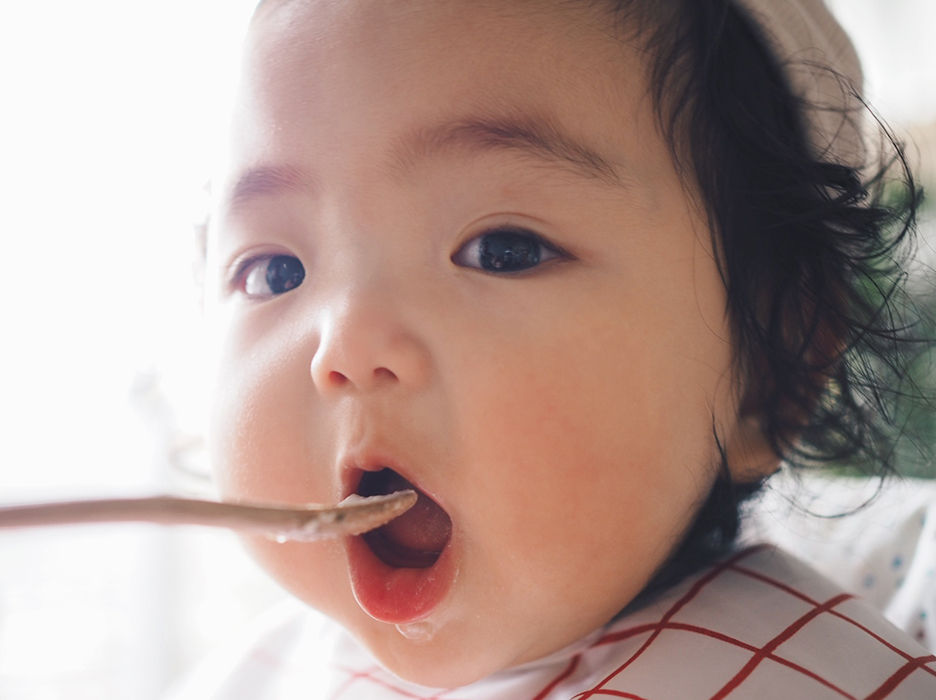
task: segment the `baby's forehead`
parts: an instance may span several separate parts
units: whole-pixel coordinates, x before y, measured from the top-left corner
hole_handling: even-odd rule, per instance
[[[573,4],[475,0],[266,0],[251,26],[245,81],[247,97],[267,111],[276,129],[288,120],[276,109],[286,100],[301,102],[311,123],[320,109],[339,107],[352,119],[372,116],[392,125],[399,109],[414,123],[429,123],[460,114],[548,114],[546,121],[561,122],[572,131],[591,132],[605,149],[627,140],[636,119],[634,112],[645,109],[646,79],[641,52],[623,46],[585,14],[571,19]]]
[[[555,40],[555,35],[583,40],[594,49],[604,42],[609,48],[620,44],[609,28],[621,28],[618,19],[612,19],[612,3],[547,0],[261,0],[254,13],[251,30],[269,35],[279,41],[296,42],[335,41],[343,37],[356,36],[361,51],[380,43],[382,36],[399,32],[403,28],[415,34],[454,38],[465,33],[475,34],[481,29],[487,37],[486,48],[496,51],[499,40],[529,41],[534,38]]]

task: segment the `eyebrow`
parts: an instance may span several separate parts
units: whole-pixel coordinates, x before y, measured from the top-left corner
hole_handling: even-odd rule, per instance
[[[628,184],[614,164],[596,151],[561,130],[554,120],[542,115],[527,115],[518,117],[502,116],[486,116],[455,120],[412,131],[398,139],[390,159],[391,166],[399,175],[408,176],[426,160],[459,150],[480,153],[495,151],[505,151],[547,162],[550,166],[557,166],[578,176],[600,181],[618,188]]]
[[[300,192],[306,191],[310,183],[307,177],[298,169],[292,166],[285,165],[281,166],[261,166],[253,167],[241,174],[232,188],[228,200],[228,205],[232,209],[249,200],[259,197],[281,193],[285,191]]]
[[[599,181],[615,187],[626,187],[630,184],[613,163],[592,149],[565,133],[548,117],[480,117],[455,120],[414,130],[399,138],[391,151],[390,163],[391,171],[406,177],[426,161],[460,149],[479,154],[494,151],[505,151],[536,159],[558,167],[577,176]],[[300,169],[289,165],[262,165],[247,169],[237,180],[228,198],[228,206],[233,209],[246,202],[256,198],[290,192],[307,193],[312,182]]]

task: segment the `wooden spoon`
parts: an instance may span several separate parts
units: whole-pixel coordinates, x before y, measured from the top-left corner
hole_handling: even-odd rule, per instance
[[[0,507],[0,529],[107,522],[142,522],[169,525],[177,524],[222,527],[254,534],[264,534],[278,541],[309,541],[361,534],[385,524],[413,506],[419,497],[413,490],[405,490],[390,494],[366,497],[351,496],[335,506],[312,504],[301,507],[288,507],[219,502],[164,496],[140,498],[85,500]]]

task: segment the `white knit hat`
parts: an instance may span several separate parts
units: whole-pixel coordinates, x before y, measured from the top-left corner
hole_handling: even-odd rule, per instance
[[[865,153],[863,133],[863,106],[860,98],[863,80],[859,59],[849,38],[821,0],[734,0],[743,13],[755,24],[768,49],[773,53],[788,79],[790,88],[803,102],[810,141],[817,155],[825,159],[857,167],[861,167]]]

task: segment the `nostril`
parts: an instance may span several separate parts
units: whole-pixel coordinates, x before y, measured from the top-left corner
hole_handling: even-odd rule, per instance
[[[348,375],[332,369],[327,375],[329,384],[334,387],[343,387],[354,382]],[[379,367],[373,370],[373,381],[375,385],[385,381],[398,381],[397,375],[392,371],[383,367]]]
[[[388,380],[397,380],[398,378],[396,374],[391,370],[385,367],[379,367],[374,370],[374,378],[378,381],[387,379]]]
[[[328,379],[330,384],[337,386],[343,386],[350,381],[345,375],[337,371],[330,371],[328,375]]]

